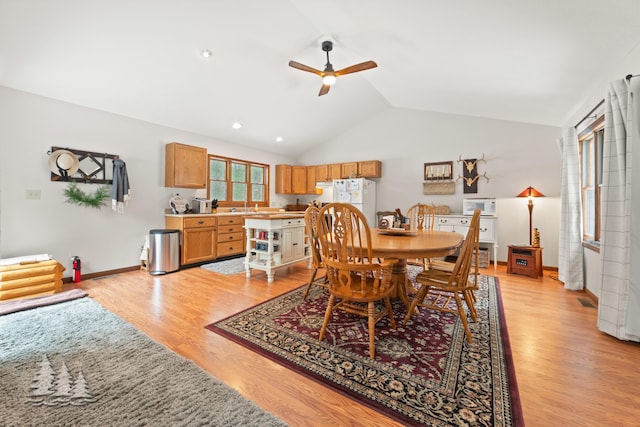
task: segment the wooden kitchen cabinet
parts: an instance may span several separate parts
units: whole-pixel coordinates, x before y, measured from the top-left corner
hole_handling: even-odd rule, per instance
[[[339,164],[332,164],[328,165],[329,171],[329,181],[336,179],[341,179],[342,177],[342,164],[337,163]]]
[[[224,257],[233,255],[242,254],[245,252],[245,235],[243,227],[244,221],[244,216],[240,215],[234,215],[232,216],[219,216],[217,219],[217,257]]]
[[[291,194],[292,190],[292,167],[288,165],[278,164],[276,167],[276,187],[275,192],[279,194]]]
[[[165,187],[194,188],[206,188],[207,182],[207,152],[206,148],[191,146],[175,142],[166,144],[165,171]]]
[[[327,182],[331,181],[331,179],[329,171],[329,165],[324,164],[326,165],[321,165],[315,166],[316,172],[316,182]]]
[[[296,194],[307,194],[307,166],[291,166],[291,193]]]
[[[341,174],[340,178],[344,178],[344,179],[352,177],[358,177],[358,162],[351,162],[347,163],[342,163],[341,166]]]
[[[382,170],[381,161],[377,160],[372,160],[370,161],[366,161],[358,162],[358,176],[366,178],[382,178]]]
[[[282,165],[276,165],[276,187],[275,192],[279,194],[308,194],[314,191],[309,191],[308,180],[308,169],[314,167]],[[313,187],[315,190],[315,180],[313,183]],[[312,179],[315,179],[315,172],[314,175]]]
[[[309,194],[315,194],[316,184],[317,180],[316,175],[316,167],[314,166],[309,166],[306,168],[307,176],[307,189],[306,193]]]
[[[181,265],[186,265],[215,259],[217,255],[217,240],[216,236],[217,218],[212,216],[165,216],[165,224],[167,229],[176,229],[181,231]]]

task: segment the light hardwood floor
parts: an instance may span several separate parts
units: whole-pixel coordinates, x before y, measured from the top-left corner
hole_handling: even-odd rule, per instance
[[[275,283],[268,284],[264,272],[255,272],[250,280],[243,275],[223,276],[196,267],[163,276],[151,276],[141,270],[87,280],[75,285],[69,284],[64,288],[81,287],[104,306],[177,353],[192,360],[211,374],[293,426],[361,425],[392,426],[400,425],[387,417],[249,350],[205,329],[206,325],[297,287],[307,281],[310,272],[303,263],[277,271]],[[577,299],[587,297],[584,293],[568,291],[546,271],[543,278],[536,279],[506,274],[505,266],[498,266],[498,275],[526,426],[640,426],[640,344],[622,342],[598,331],[596,325],[597,309],[583,306]],[[487,274],[494,274],[491,268],[481,270]]]

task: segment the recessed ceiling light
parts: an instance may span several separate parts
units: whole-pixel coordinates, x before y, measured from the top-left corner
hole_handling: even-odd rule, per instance
[[[238,130],[242,128],[242,124],[241,123],[236,121],[236,122],[233,123],[232,126],[233,129]]]
[[[277,143],[278,141],[278,143],[283,141],[283,137],[279,136],[275,139]]]
[[[208,49],[203,49],[200,54],[203,59],[209,59],[212,55],[212,51]]]

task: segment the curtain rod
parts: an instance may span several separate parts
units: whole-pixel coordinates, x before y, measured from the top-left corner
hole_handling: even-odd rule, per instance
[[[604,99],[603,99],[590,111],[575,125],[574,124],[574,128],[578,128],[579,125],[589,118],[597,118],[597,114],[595,117],[591,115],[604,103]]]
[[[578,128],[579,125],[589,118],[597,118],[597,115],[593,116],[592,115],[604,102],[604,98],[575,125],[574,124],[574,128]],[[625,76],[626,80],[630,82],[631,78],[638,77],[640,76],[640,74],[636,75],[629,74]]]

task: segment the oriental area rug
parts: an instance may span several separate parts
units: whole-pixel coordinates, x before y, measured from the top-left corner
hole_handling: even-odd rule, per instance
[[[259,407],[191,362],[150,338],[84,294],[69,296],[65,292],[46,297],[0,304],[0,352],[0,426],[222,426],[287,426],[284,422]]]
[[[497,278],[482,275],[479,279],[476,307],[478,312],[478,322],[470,324],[474,342],[467,343],[461,322],[455,315],[424,309],[403,327],[402,322],[407,310],[399,300],[392,303],[398,330],[392,329],[387,318],[376,324],[376,357],[373,361],[368,357],[367,319],[338,311],[334,312],[323,341],[318,340],[328,298],[327,290],[315,285],[306,300],[302,300],[304,286],[206,327],[211,330],[245,346],[296,371],[306,375],[407,425],[454,426],[464,425],[487,426],[514,426],[523,424],[522,416]]]

